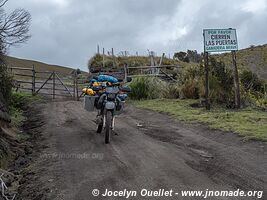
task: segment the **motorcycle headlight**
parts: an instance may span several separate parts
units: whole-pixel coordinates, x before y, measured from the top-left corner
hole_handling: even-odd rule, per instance
[[[110,100],[114,100],[116,98],[116,94],[112,93],[108,93],[110,94],[107,94],[107,99]]]

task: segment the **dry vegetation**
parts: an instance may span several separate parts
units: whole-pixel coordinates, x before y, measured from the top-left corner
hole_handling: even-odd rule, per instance
[[[10,67],[28,68],[30,68],[34,65],[36,70],[39,71],[56,71],[62,74],[67,75],[71,74],[71,73],[74,69],[69,67],[65,67],[56,65],[47,64],[45,63],[32,60],[22,59],[9,56],[5,56],[5,60],[9,68]]]
[[[248,69],[252,71],[257,74],[260,78],[267,80],[267,44],[263,45],[257,46],[255,46],[245,49],[243,49],[237,52],[237,64],[239,68],[244,69]],[[225,54],[220,54],[214,55],[212,56],[219,60],[224,62],[227,66],[231,66],[232,65],[232,61],[231,54],[229,53],[223,53]]]

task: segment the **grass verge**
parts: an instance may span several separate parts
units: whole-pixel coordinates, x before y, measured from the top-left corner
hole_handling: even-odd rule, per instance
[[[12,93],[11,101],[9,109],[10,111],[11,121],[11,125],[18,128],[21,127],[26,119],[24,115],[24,111],[29,104],[36,102],[40,102],[44,100],[39,96],[32,96],[31,94],[22,92],[16,92]]]
[[[231,110],[220,107],[214,107],[211,111],[207,111],[203,108],[195,108],[189,105],[197,103],[197,100],[188,100],[166,99],[155,99],[153,100],[130,101],[131,104],[139,108],[149,109],[154,111],[161,112],[169,114],[173,116],[177,119],[189,123],[194,123],[198,122],[207,124],[211,128],[234,132],[242,136],[246,139],[253,139],[262,141],[267,142],[267,112],[257,110],[252,108],[248,108],[237,110]]]

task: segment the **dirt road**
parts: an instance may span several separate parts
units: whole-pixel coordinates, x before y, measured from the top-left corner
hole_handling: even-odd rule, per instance
[[[68,101],[66,102],[53,102],[46,104],[43,113],[45,123],[42,134],[43,136],[42,143],[47,147],[39,152],[39,157],[35,158],[32,165],[28,169],[24,185],[20,192],[23,199],[53,199],[76,200],[99,199],[120,199],[116,197],[104,197],[100,195],[107,190],[128,190],[137,191],[137,197],[132,197],[128,199],[199,199],[195,197],[181,197],[181,190],[235,190],[239,188],[243,190],[267,190],[267,164],[266,145],[260,142],[245,142],[234,134],[209,129],[202,125],[186,125],[173,119],[167,115],[141,110],[128,106],[125,113],[117,118],[116,131],[119,135],[112,136],[111,144],[104,145],[104,136],[95,132],[96,126],[93,121],[95,114],[84,111],[81,102]],[[143,189],[152,190],[167,189],[180,193],[171,197],[140,197],[139,193]],[[254,199],[251,197],[218,197],[214,199]],[[98,189],[101,193],[97,198],[92,195],[92,189]]]

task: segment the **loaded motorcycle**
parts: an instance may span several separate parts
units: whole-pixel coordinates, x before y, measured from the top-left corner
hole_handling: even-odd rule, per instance
[[[131,89],[127,86],[123,86],[122,87],[121,82],[115,83],[111,83],[105,82],[100,85],[91,87],[91,88],[95,93],[96,95],[92,97],[93,96],[88,96],[89,98],[91,97],[90,101],[94,104],[94,108],[96,108],[98,113],[97,116],[96,120],[97,126],[97,133],[101,133],[104,129],[105,138],[105,142],[106,144],[110,143],[112,131],[114,130],[115,126],[115,116],[121,114],[123,110],[126,98],[127,98],[127,93],[131,92]],[[131,80],[129,77],[127,80],[129,83]]]

